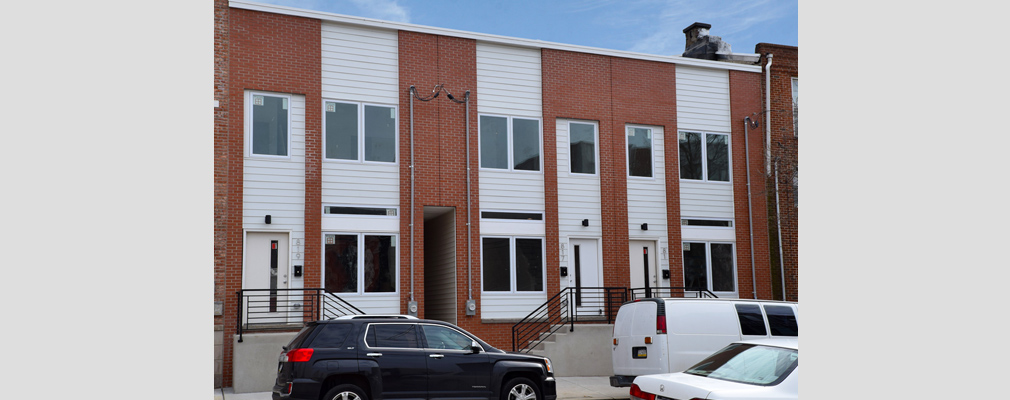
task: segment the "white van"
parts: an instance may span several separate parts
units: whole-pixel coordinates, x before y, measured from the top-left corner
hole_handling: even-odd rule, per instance
[[[734,341],[774,337],[798,337],[798,303],[778,301],[735,299],[700,298],[646,298],[623,304],[618,312],[614,325],[612,360],[614,375],[610,377],[610,385],[616,387],[629,387],[636,376],[682,371]]]

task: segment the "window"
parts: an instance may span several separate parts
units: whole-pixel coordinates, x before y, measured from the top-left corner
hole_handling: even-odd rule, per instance
[[[693,132],[679,132],[679,141],[680,177],[685,179],[709,181],[730,182],[729,135],[721,134]]]
[[[322,348],[339,348],[343,347],[343,344],[351,331],[352,325],[347,323],[331,323],[329,324],[323,324],[319,325],[319,332],[313,340],[311,347]]]
[[[391,235],[351,234],[326,234],[325,239],[324,259],[325,267],[325,289],[330,292],[339,293],[392,293],[396,291],[396,272],[397,268],[396,237]]]
[[[653,141],[652,129],[628,126],[627,131],[628,159],[628,175],[634,177],[653,177],[652,149]]]
[[[691,219],[682,219],[682,225],[687,226],[695,226],[718,227],[733,227],[733,221],[727,220],[713,220]]]
[[[767,331],[765,325],[763,316],[759,305],[755,304],[735,304],[742,335],[766,335]]]
[[[486,219],[494,219],[517,220],[534,220],[539,221],[543,220],[543,213],[531,213],[509,212],[481,211],[481,218]]]
[[[734,254],[733,243],[684,242],[683,246],[684,264],[685,286],[693,290],[704,289],[714,292],[736,292]]]
[[[798,366],[798,353],[796,349],[750,344],[733,343],[710,356],[688,369],[683,373],[751,385],[764,386],[773,386],[782,382]]]
[[[325,133],[325,159],[396,163],[397,145],[396,107],[327,101],[325,105],[324,127]]]
[[[772,336],[798,336],[798,324],[792,308],[788,306],[765,305],[764,307],[768,320]]]
[[[253,155],[282,156],[288,156],[289,128],[290,124],[289,101],[288,96],[283,96],[260,94],[251,94],[251,101],[252,137],[251,142]]]
[[[534,119],[481,115],[479,119],[480,143],[480,168],[532,171],[540,171],[540,121]]]
[[[570,172],[577,174],[596,174],[596,166],[597,160],[596,156],[597,148],[596,126],[592,124],[569,122]]]
[[[799,94],[798,83],[798,78],[792,78],[792,100],[793,118],[794,132],[794,136],[798,136],[798,98]]]
[[[545,277],[543,239],[537,238],[495,237],[483,237],[482,242],[482,266],[483,290],[487,292],[540,292],[544,290],[544,281]]]
[[[442,326],[425,324],[421,326],[426,342],[426,348],[435,349],[464,350],[470,350],[473,339],[453,329]]]
[[[366,345],[371,348],[420,348],[417,332],[417,324],[370,324],[366,336]]]

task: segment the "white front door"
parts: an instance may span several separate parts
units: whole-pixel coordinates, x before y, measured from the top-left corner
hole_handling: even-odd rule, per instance
[[[289,244],[288,232],[248,232],[246,236],[245,257],[245,264],[243,272],[243,289],[246,289],[243,307],[243,321],[247,324],[275,324],[288,322],[284,315],[289,311],[290,295],[285,290],[288,286]]]
[[[602,288],[603,284],[602,277],[602,266],[599,261],[598,246],[598,239],[570,239],[570,266],[571,270],[569,286],[574,288],[574,294],[573,299],[576,311],[579,315],[603,315],[605,293]]]
[[[657,289],[669,285],[663,285],[664,280],[662,278],[658,266],[656,254],[656,244],[652,241],[645,241],[631,240],[629,245],[630,263],[630,276],[631,288],[638,298],[645,297],[655,297],[666,296],[669,290],[656,291]]]

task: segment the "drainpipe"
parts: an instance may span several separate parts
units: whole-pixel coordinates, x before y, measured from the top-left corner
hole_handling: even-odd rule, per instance
[[[778,161],[775,164],[775,180],[776,216],[776,227],[778,235],[778,248],[780,264],[780,272],[782,295],[782,300],[786,302],[785,273],[784,269],[783,246],[781,228],[781,217],[779,195],[778,172]]]
[[[415,301],[414,296],[414,242],[415,238],[414,231],[414,166],[414,112],[413,99],[415,95],[415,88],[412,84],[409,89],[410,105],[410,162],[409,166],[410,172],[410,218],[409,222],[410,230],[410,294],[410,302]]]
[[[752,297],[757,300],[756,289],[756,276],[754,248],[753,220],[751,198],[751,180],[749,170],[749,149],[748,130],[751,123],[752,123],[749,116],[744,118],[744,123],[745,127],[744,134],[745,149],[747,178],[747,193],[748,215],[748,219],[750,250],[750,261],[752,272]],[[754,122],[756,128],[758,123]]]
[[[468,280],[468,300],[466,305],[468,313],[470,307],[473,303],[472,290],[472,271],[471,267],[472,261],[471,249],[472,251],[471,212],[471,177],[470,144],[469,125],[470,127],[470,111],[469,96],[470,92],[468,89],[464,95],[464,101],[466,105],[466,152],[467,206],[467,262],[468,272],[467,276]]]
[[[765,127],[766,135],[766,144],[765,142],[766,152],[765,156],[766,160],[766,173],[769,177],[772,173],[771,164],[771,126],[770,121],[771,111],[770,95],[771,89],[770,84],[771,78],[770,69],[772,65],[773,53],[766,53],[767,62],[765,66],[765,75],[766,79],[765,86],[765,93],[766,97],[765,102],[766,109],[765,112],[766,122]]]

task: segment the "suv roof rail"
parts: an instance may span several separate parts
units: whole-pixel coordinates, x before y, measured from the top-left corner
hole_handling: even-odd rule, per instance
[[[369,315],[346,315],[330,319],[337,319],[341,320],[348,319],[404,319],[418,319],[417,317],[409,315]]]

